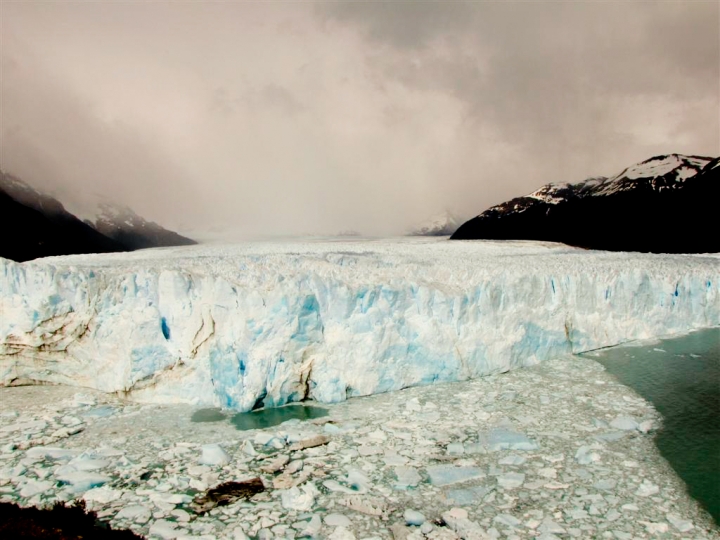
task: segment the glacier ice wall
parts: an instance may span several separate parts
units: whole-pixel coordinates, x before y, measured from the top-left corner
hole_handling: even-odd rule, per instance
[[[0,385],[28,382],[62,383],[121,393],[139,401],[186,402],[248,410],[261,403],[272,407],[308,398],[326,402],[435,382],[457,381],[530,365],[555,356],[720,324],[720,257],[586,252],[554,244],[519,242],[450,242],[422,239],[392,241],[281,243],[191,247],[117,254],[49,258],[22,264],[0,259]]]

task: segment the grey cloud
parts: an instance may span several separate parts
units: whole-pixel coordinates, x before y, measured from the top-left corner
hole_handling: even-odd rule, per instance
[[[345,23],[359,25],[370,38],[403,48],[421,48],[434,39],[450,37],[454,34],[471,29],[477,12],[471,4],[451,2],[369,2],[342,1],[317,4],[318,15],[331,18]]]
[[[278,108],[282,112],[289,115],[293,115],[302,111],[306,108],[294,97],[292,93],[282,86],[275,84],[267,84],[262,91],[262,95],[267,104]]]
[[[527,163],[523,176],[533,181],[568,180],[594,174],[606,174],[655,153],[679,151],[716,154],[720,151],[718,80],[720,76],[720,56],[717,3],[507,3],[460,4],[344,3],[321,8],[323,13],[344,25],[353,26],[375,44],[376,50],[368,54],[368,62],[387,80],[393,78],[406,86],[425,91],[434,89],[457,97],[465,106],[469,124],[485,126],[501,138],[518,146],[517,159]],[[633,136],[634,126],[649,122],[647,116],[666,117],[667,131],[677,135],[669,140],[645,141]],[[500,180],[514,184],[513,173],[524,169],[509,165],[507,174],[489,181],[479,176],[470,182],[491,184]],[[630,103],[648,105],[633,108]],[[472,184],[464,187],[472,193]]]
[[[97,194],[129,205],[151,219],[168,219],[168,208],[176,215],[196,213],[195,218],[202,218],[202,204],[194,208],[190,201],[202,201],[202,193],[198,186],[187,177],[173,159],[166,155],[144,134],[134,126],[121,120],[98,122],[91,105],[63,86],[61,82],[40,69],[29,56],[20,61],[9,58],[3,64],[2,109],[2,166],[72,205]]]
[[[399,233],[417,221],[446,208],[467,216],[549,181],[576,181],[587,176],[610,174],[656,153],[679,152],[716,155],[720,152],[720,51],[717,3],[582,2],[432,2],[232,3],[35,3],[3,5],[2,166],[69,192],[97,189],[166,224],[183,223],[192,230],[224,225],[242,231],[282,233],[330,232],[353,228],[377,234]]]

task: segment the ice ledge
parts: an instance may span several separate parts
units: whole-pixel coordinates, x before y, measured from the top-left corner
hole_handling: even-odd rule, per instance
[[[599,253],[537,243],[456,243],[402,240],[378,242],[283,244],[162,250],[115,256],[63,257],[22,264],[0,260],[0,384],[29,381],[69,384],[122,393],[138,401],[197,403],[248,410],[261,402],[270,407],[309,398],[325,402],[437,382],[458,381],[529,365],[563,354],[720,325],[720,274],[717,257]]]

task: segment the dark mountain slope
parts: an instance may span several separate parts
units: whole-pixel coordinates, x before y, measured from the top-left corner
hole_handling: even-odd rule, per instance
[[[527,196],[515,199],[489,209],[461,226],[451,239],[520,239],[554,241],[587,248],[604,250],[681,253],[720,252],[720,235],[716,234],[717,224],[716,211],[720,186],[720,159],[674,155],[657,156],[625,170],[613,178],[594,178],[575,184],[548,185]]]
[[[11,259],[20,262],[42,257],[57,255],[122,251],[127,251],[122,245],[104,236],[66,211],[60,203],[48,197],[38,201],[38,209],[23,204],[12,197],[0,186],[0,228],[3,232],[0,244],[0,257]]]
[[[92,219],[81,220],[70,212],[56,199],[35,189],[12,175],[0,171],[0,223],[4,234],[0,245],[0,256],[20,262],[46,256],[129,251],[143,248],[188,245],[196,242],[145,220],[128,208],[119,207],[104,201],[96,202],[92,209]]]
[[[157,247],[179,246],[196,244],[195,241],[164,228],[156,223],[145,220],[129,208],[111,204],[107,202],[98,202],[94,216],[85,219],[85,222],[94,227],[97,231],[121,244],[130,250]]]

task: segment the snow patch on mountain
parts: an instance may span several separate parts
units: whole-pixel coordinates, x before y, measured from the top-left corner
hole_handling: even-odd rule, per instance
[[[86,223],[102,234],[132,249],[193,244],[194,241],[166,229],[154,222],[149,221],[138,215],[129,207],[114,203],[102,195],[89,193],[77,194],[72,201],[68,203],[70,209]]]
[[[689,171],[695,171],[695,174],[711,160],[705,158],[690,156],[683,156],[676,154],[672,154],[667,156],[657,156],[630,167],[625,170],[613,179],[613,181],[624,178],[630,179],[649,178],[656,178],[667,174],[675,170],[682,169]]]
[[[712,159],[700,157],[672,154],[665,156],[656,156],[626,169],[618,175],[610,179],[598,190],[594,190],[590,195],[595,196],[604,196],[619,192],[635,190],[644,180],[655,192],[673,188],[683,183],[683,181],[698,174],[704,166],[709,163]]]
[[[527,195],[513,199],[490,208],[484,213],[508,214],[521,213],[540,203],[555,205],[571,200],[589,197],[602,197],[625,191],[631,191],[637,189],[645,181],[655,192],[679,186],[685,180],[698,174],[702,168],[710,162],[711,158],[673,154],[666,156],[657,156],[623,170],[620,174],[610,178],[604,177],[592,177],[578,183],[549,183]]]
[[[115,203],[108,198],[102,195],[94,193],[77,194],[72,200],[69,200],[65,203],[68,209],[81,220],[95,228],[102,226],[112,226],[120,228],[124,228],[141,227],[148,222],[138,215],[129,207]]]

